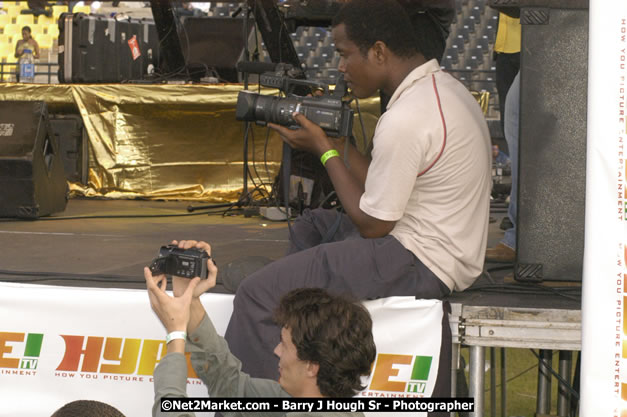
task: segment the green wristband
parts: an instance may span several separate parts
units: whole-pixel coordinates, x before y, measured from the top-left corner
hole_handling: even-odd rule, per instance
[[[339,157],[340,155],[338,151],[334,149],[331,149],[323,154],[320,158],[322,165],[326,167],[326,163],[330,158],[335,157]]]

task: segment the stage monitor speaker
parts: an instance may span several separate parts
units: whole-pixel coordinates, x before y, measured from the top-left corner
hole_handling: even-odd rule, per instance
[[[67,202],[67,185],[59,146],[51,130],[45,101],[1,101],[0,106],[0,217],[36,218],[65,210]]]
[[[244,51],[244,41],[248,42],[248,45],[254,45],[254,20],[250,18],[246,38],[244,34],[244,19],[227,17],[186,17],[183,22],[183,34],[180,34],[183,51],[186,63],[191,72],[201,72],[207,75],[211,75],[211,70],[216,71],[221,81],[234,82],[242,82],[236,69],[236,64],[242,59]],[[252,46],[248,50],[254,50]]]
[[[88,138],[80,115],[72,114],[51,114],[49,118],[52,130],[59,147],[66,177],[68,181],[81,183],[87,186],[88,178]]]
[[[588,9],[567,8],[565,1],[560,2],[561,8],[550,8],[555,1],[538,0],[534,3],[546,3],[546,7],[523,7],[521,11],[522,37],[521,60],[521,93],[519,159],[519,175],[516,280],[528,282],[551,281],[581,281],[583,265],[586,162],[587,107]]]

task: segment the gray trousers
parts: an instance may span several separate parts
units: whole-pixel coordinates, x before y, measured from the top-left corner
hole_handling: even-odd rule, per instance
[[[418,259],[392,236],[373,239],[362,238],[348,217],[333,210],[316,209],[306,211],[295,221],[288,255],[267,265],[243,280],[238,289],[234,301],[234,310],[225,335],[230,349],[242,362],[242,370],[252,376],[278,380],[278,358],[272,353],[280,338],[280,330],[271,317],[282,296],[293,289],[307,287],[325,288],[335,294],[347,294],[358,300],[364,300],[395,296],[415,296],[419,298],[440,299],[450,294],[450,290]],[[321,243],[324,236],[337,220],[341,216],[339,227],[330,243]]]

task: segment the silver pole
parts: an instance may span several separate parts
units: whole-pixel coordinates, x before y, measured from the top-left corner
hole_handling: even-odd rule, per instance
[[[506,349],[501,347],[501,417],[507,417],[507,382],[506,361]]]
[[[490,415],[493,417],[496,417],[496,347],[490,347],[490,397],[491,411]]]
[[[560,382],[558,386],[558,401],[557,408],[559,417],[568,417],[570,409],[570,393],[564,385]],[[570,381],[572,366],[572,352],[568,351],[559,351],[559,375],[567,381]]]
[[[485,371],[485,348],[481,346],[470,346],[470,373],[469,377],[470,381],[469,392],[470,397],[474,397],[474,412],[468,414],[471,417],[484,417],[484,393]]]
[[[538,377],[537,400],[537,409],[536,413],[539,415],[545,415],[550,413],[551,409],[551,375],[548,369],[552,363],[552,350],[540,350],[540,358],[538,368]]]

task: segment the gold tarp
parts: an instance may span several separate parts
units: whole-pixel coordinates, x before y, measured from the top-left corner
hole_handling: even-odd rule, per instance
[[[478,92],[474,91],[470,91],[479,104],[484,116],[488,113],[489,109],[489,105],[490,93],[486,91]]]
[[[136,85],[130,84],[68,85],[0,84],[0,100],[46,100],[51,113],[80,113],[89,138],[90,161],[88,186],[73,182],[71,189],[73,195],[94,197],[205,200],[214,202],[236,200],[243,186],[243,148],[244,124],[235,120],[235,108],[238,92],[243,89],[243,85]],[[250,169],[257,184],[261,181],[271,184],[280,166],[282,146],[278,135],[262,127],[251,124],[248,159]],[[378,115],[378,98],[361,101],[362,111],[373,113],[363,115],[369,138],[372,134]],[[361,138],[360,123],[355,118],[355,133]],[[276,89],[262,89],[261,94],[275,94]],[[254,187],[249,179],[249,188]]]
[[[219,202],[236,200],[243,187],[243,148],[244,124],[235,120],[235,109],[238,93],[244,86],[236,84],[218,85],[180,85],[90,84],[54,85],[9,83],[0,85],[0,100],[46,100],[50,113],[80,113],[89,139],[89,179],[87,185],[72,183],[70,187],[73,196],[120,198],[179,199]],[[271,184],[279,169],[282,147],[279,135],[265,128],[252,124],[248,148],[249,167],[257,183]],[[379,97],[360,101],[367,141],[371,138],[379,116]],[[353,129],[360,150],[365,150],[361,125],[356,114]],[[475,95],[485,113],[489,96]],[[261,94],[276,94],[276,89],[262,89]],[[249,190],[254,186],[249,179]],[[251,90],[256,91],[257,86],[251,86]]]

